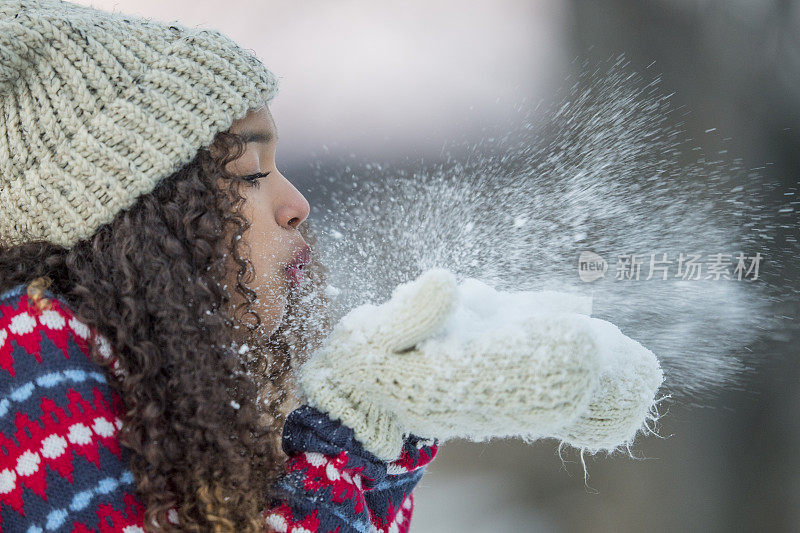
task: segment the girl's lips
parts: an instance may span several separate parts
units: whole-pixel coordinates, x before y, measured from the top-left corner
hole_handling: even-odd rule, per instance
[[[298,286],[302,282],[303,276],[302,267],[290,267],[286,269],[287,275],[290,281],[293,286]]]
[[[311,252],[310,248],[306,244],[295,256],[295,258],[287,265],[285,269],[290,282],[294,287],[302,283],[303,275],[302,269],[311,262],[310,252]]]

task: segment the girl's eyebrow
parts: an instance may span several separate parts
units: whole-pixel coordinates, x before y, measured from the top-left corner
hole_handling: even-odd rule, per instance
[[[277,135],[275,137],[271,131],[264,132],[244,131],[239,134],[242,138],[245,143],[252,143],[250,142],[269,144],[273,139],[277,139]]]

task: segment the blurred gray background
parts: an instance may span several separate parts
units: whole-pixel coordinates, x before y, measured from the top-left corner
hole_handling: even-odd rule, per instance
[[[314,211],[326,207],[326,197],[315,190],[315,181],[327,173],[339,173],[349,160],[404,163],[437,160],[450,139],[479,142],[482,128],[501,125],[514,116],[520,100],[547,101],[582,57],[600,61],[624,52],[634,70],[650,69],[663,74],[662,86],[677,106],[685,106],[685,128],[710,152],[724,149],[764,175],[789,187],[800,178],[800,3],[788,1],[758,0],[567,1],[561,0],[412,0],[403,2],[230,0],[226,3],[182,0],[83,1],[100,8],[222,30],[256,53],[281,79],[281,91],[271,107],[279,130],[278,163],[283,173],[308,197]],[[737,389],[689,402],[672,403],[660,426],[664,440],[652,437],[638,441],[634,451],[647,459],[636,461],[625,456],[587,459],[590,489],[586,489],[578,456],[566,452],[564,467],[551,440],[530,445],[506,439],[484,444],[453,442],[444,446],[416,491],[413,532],[584,531],[800,531],[800,425],[796,421],[800,407],[800,333],[795,329],[751,347],[768,357]],[[780,312],[797,318],[797,294],[789,295]],[[796,262],[777,265],[787,279],[798,280]]]

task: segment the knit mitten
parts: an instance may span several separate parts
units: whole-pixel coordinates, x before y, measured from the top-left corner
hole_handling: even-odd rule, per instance
[[[456,436],[478,441],[494,437],[520,436],[527,438],[556,437],[580,448],[611,449],[628,441],[644,421],[663,376],[653,353],[622,334],[612,323],[545,304],[540,312],[531,312],[515,327],[506,328],[496,317],[486,315],[488,326],[476,331],[465,329],[458,286],[451,272],[434,268],[412,282],[397,286],[389,301],[379,306],[367,304],[353,310],[337,324],[321,348],[300,368],[299,385],[309,404],[348,424],[367,450],[388,461],[398,458],[405,433],[438,438],[441,443]],[[573,301],[567,307],[588,312],[584,302]],[[482,313],[473,300],[472,316]]]
[[[653,397],[663,381],[663,375],[654,356],[637,342],[626,336],[612,323],[592,318],[592,326],[603,341],[601,348],[601,367],[596,391],[587,408],[577,419],[553,435],[565,442],[594,452],[613,449],[623,444],[631,443],[646,419],[650,417],[648,413],[655,403]]]

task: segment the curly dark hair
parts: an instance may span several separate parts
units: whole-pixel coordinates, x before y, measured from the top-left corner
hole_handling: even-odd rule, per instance
[[[243,155],[244,143],[238,135],[220,131],[212,144],[219,152],[203,147],[191,161],[90,236],[69,249],[46,242],[17,244],[0,243],[0,291],[44,277],[50,280],[49,290],[65,298],[79,319],[108,339],[125,377],[117,381],[95,343],[90,344],[92,358],[106,370],[110,384],[126,403],[119,440],[132,451],[130,464],[145,511],[145,528],[149,531],[253,532],[266,530],[262,514],[268,507],[286,460],[279,443],[285,415],[298,403],[291,376],[328,327],[322,288],[325,271],[315,251],[304,275],[310,279],[290,295],[283,322],[269,339],[257,334],[263,319],[251,307],[258,295],[248,285],[256,274],[239,237],[251,226],[240,210],[245,201],[238,188],[248,182],[226,170],[225,165]],[[236,291],[247,304],[236,307],[225,281],[231,271],[232,259],[236,264]],[[249,351],[234,349],[237,327],[247,327]],[[298,229],[313,249],[316,239],[308,221]],[[179,529],[169,522],[166,512],[173,507],[177,510]],[[255,323],[247,323],[239,312],[253,316]]]

